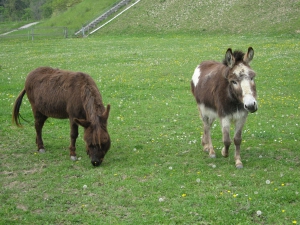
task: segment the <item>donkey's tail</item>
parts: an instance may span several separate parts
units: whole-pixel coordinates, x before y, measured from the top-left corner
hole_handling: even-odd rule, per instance
[[[19,127],[21,127],[20,120],[20,114],[19,112],[21,105],[24,94],[25,96],[26,91],[24,88],[20,93],[16,100],[14,104],[12,119],[12,122],[16,124]]]

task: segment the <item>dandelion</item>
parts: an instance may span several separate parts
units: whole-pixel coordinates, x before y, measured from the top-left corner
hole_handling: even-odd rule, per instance
[[[196,181],[198,183],[200,183],[200,178],[197,178]]]
[[[183,192],[182,197],[186,197],[188,195],[184,193]]]
[[[281,186],[285,186],[284,182],[283,184],[282,182]]]
[[[169,170],[172,170],[173,169],[171,165],[169,168]]]
[[[262,214],[263,213],[259,210],[256,212],[257,216],[261,216]]]
[[[233,196],[235,199],[238,195],[239,194],[233,194]]]
[[[87,187],[87,185],[83,185],[83,189],[86,189]]]
[[[266,180],[266,184],[270,184],[271,183],[270,180]]]
[[[297,224],[297,221],[295,220],[292,221],[293,224]]]
[[[159,199],[159,202],[163,202],[164,200],[163,196],[162,198],[161,196]]]
[[[283,209],[282,212],[283,213],[286,211]]]

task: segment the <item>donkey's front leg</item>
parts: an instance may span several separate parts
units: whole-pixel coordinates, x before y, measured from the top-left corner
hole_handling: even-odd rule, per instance
[[[236,121],[235,128],[234,142],[235,146],[235,162],[236,168],[243,168],[243,165],[241,160],[240,151],[240,147],[242,140],[242,129],[246,120],[246,115],[245,117],[241,117],[240,119]]]
[[[227,117],[221,119],[222,132],[223,138],[224,147],[223,147],[221,152],[223,156],[224,157],[228,157],[229,153],[229,148],[231,144],[230,135],[230,122],[229,118],[225,118]]]
[[[75,153],[76,149],[76,140],[78,136],[78,125],[75,123],[70,119],[70,139],[71,137],[70,145],[69,150],[70,148],[70,159],[74,161],[78,160],[77,159],[76,152]]]

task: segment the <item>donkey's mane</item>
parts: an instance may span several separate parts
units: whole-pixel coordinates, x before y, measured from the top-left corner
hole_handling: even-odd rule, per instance
[[[243,51],[237,50],[233,52],[233,57],[235,58],[235,62],[243,61],[243,60],[245,53],[241,52]],[[223,60],[223,64],[227,66],[228,66],[228,65],[225,58]]]
[[[102,98],[99,92],[94,83],[87,82],[87,84],[83,86],[82,93],[82,97],[84,108],[86,112],[86,119],[92,123],[94,131],[92,133],[91,140],[94,145],[98,143],[101,143],[100,134],[100,126],[101,126],[99,117],[104,113],[105,109],[105,108],[102,102]]]

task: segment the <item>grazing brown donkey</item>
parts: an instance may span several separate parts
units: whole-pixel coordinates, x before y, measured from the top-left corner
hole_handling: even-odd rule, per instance
[[[79,72],[74,72],[46,67],[41,67],[34,70],[28,74],[25,84],[25,88],[21,92],[17,98],[13,110],[13,121],[20,127],[19,116],[19,112],[23,96],[26,93],[31,105],[35,120],[36,140],[39,152],[45,152],[42,137],[42,130],[44,123],[48,117],[63,119],[69,118],[71,131],[70,156],[72,160],[77,160],[75,143],[78,136],[78,125],[84,126],[84,140],[86,143],[86,149],[93,166],[99,166],[102,162],[105,155],[110,147],[110,137],[107,130],[107,122],[110,109],[110,105],[105,109],[103,104],[101,95],[94,81],[89,75]]]
[[[235,145],[235,164],[237,168],[242,168],[243,166],[240,155],[240,147],[242,139],[242,129],[247,117],[248,112],[253,113],[258,109],[256,98],[256,88],[254,80],[255,72],[250,68],[249,64],[253,58],[254,54],[253,48],[249,47],[246,54],[240,51],[233,52],[230,48],[227,51],[223,63],[212,61],[204,61],[195,69],[191,83],[191,90],[196,100],[202,121],[204,125],[204,133],[202,139],[202,144],[204,147],[204,151],[209,152],[209,156],[213,158],[215,157],[215,152],[212,144],[210,130],[212,124],[217,117],[219,116],[222,128],[224,146],[222,150],[222,154],[224,157],[228,157],[229,149],[231,143],[230,136],[230,125],[233,121],[235,125],[234,143]]]

